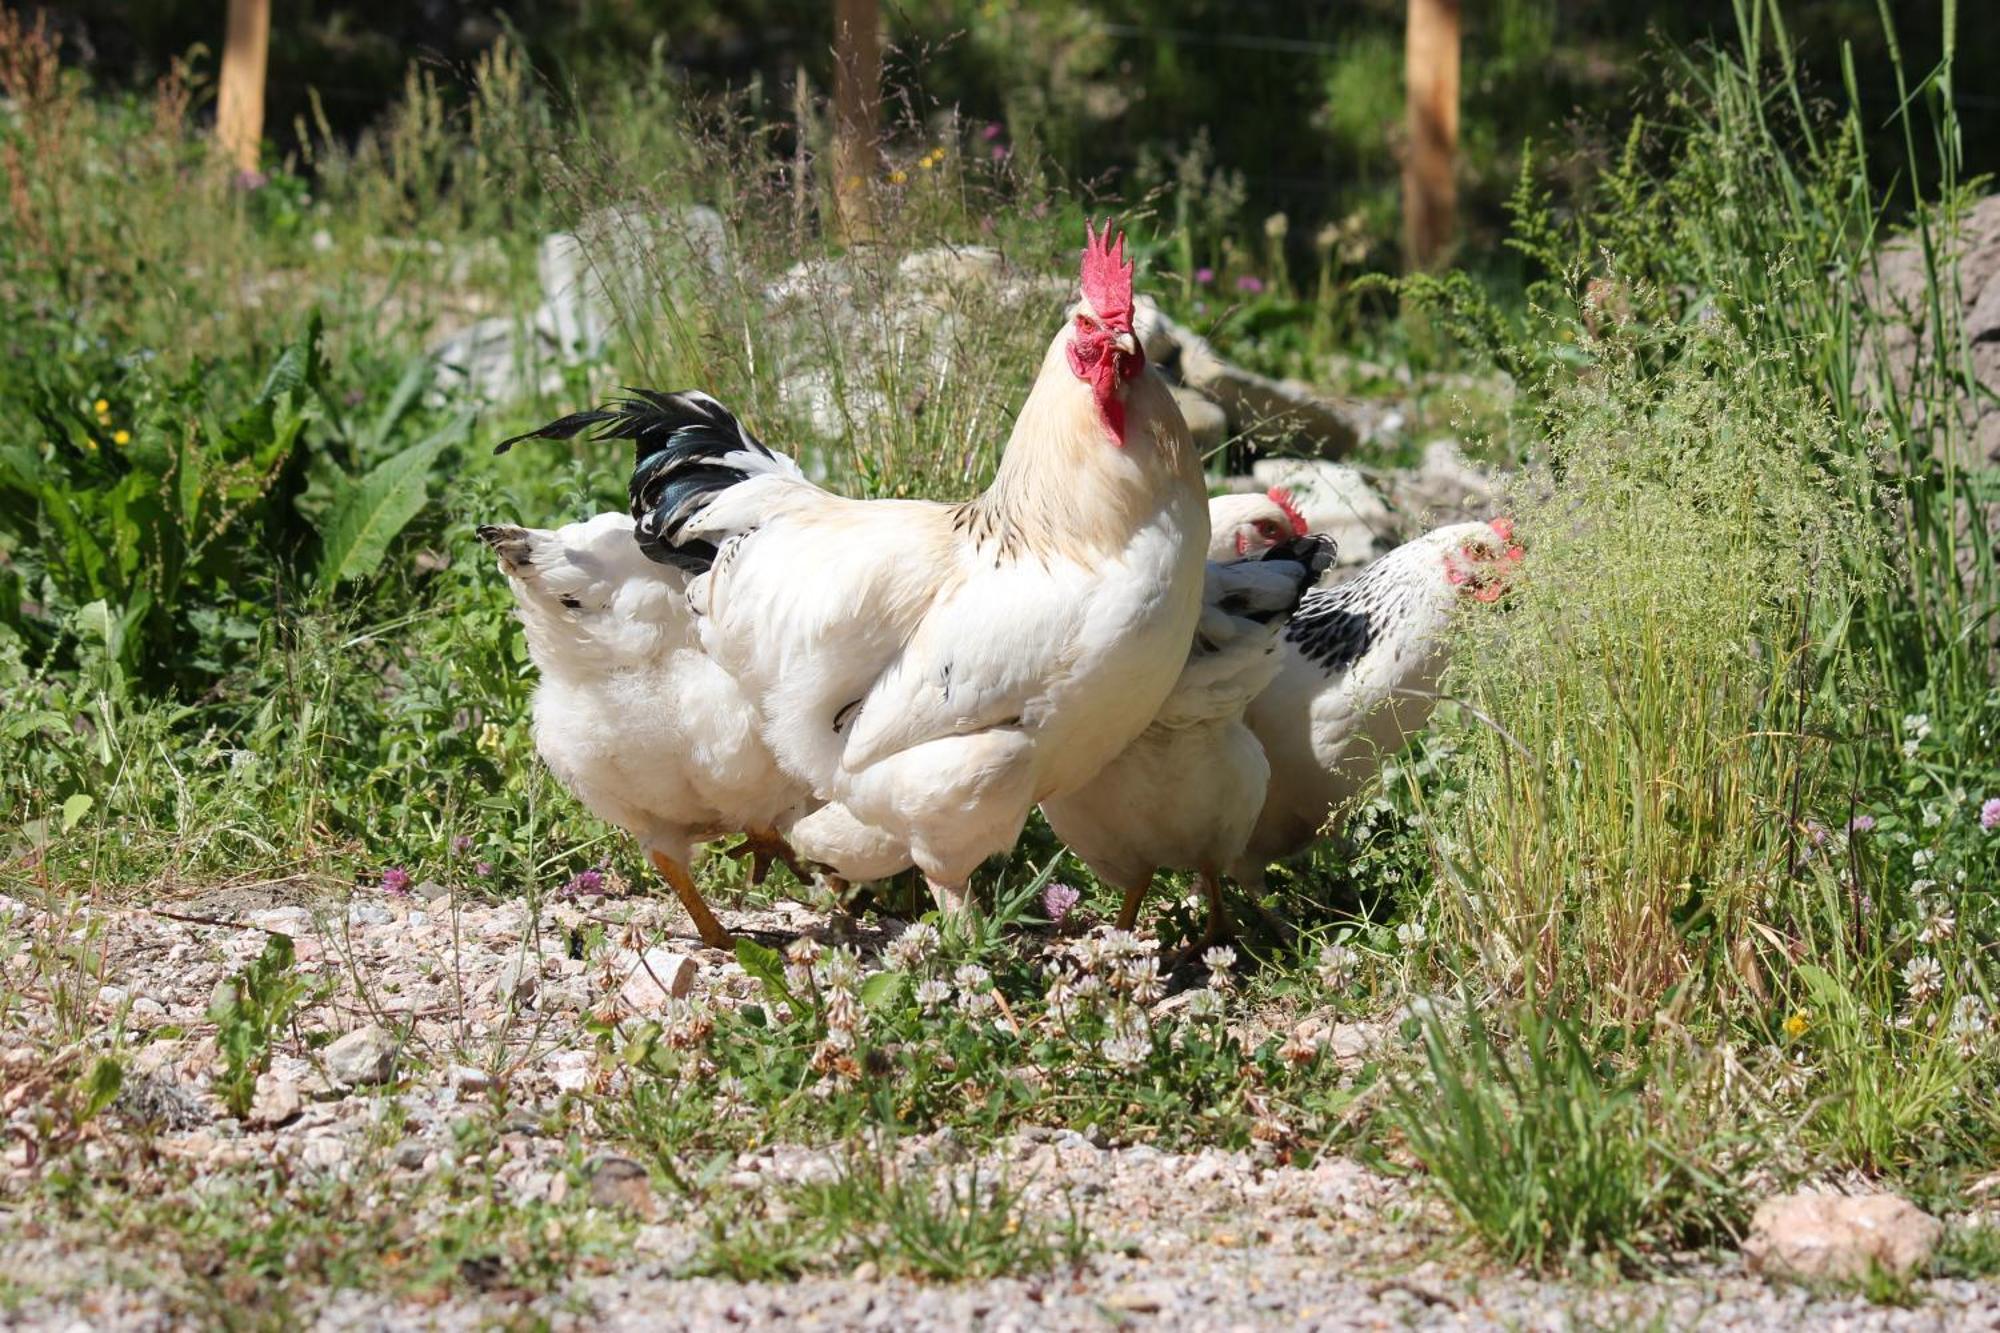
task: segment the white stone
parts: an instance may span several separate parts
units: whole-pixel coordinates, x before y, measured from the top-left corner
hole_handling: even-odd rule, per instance
[[[377,1025],[368,1025],[345,1034],[327,1047],[324,1054],[329,1073],[336,1084],[348,1088],[387,1081],[393,1072],[397,1047],[390,1034]]]
[[[1851,1196],[1801,1193],[1765,1199],[1756,1209],[1743,1250],[1750,1267],[1760,1273],[1806,1279],[1859,1280],[1875,1268],[1901,1276],[1924,1266],[1942,1235],[1941,1223],[1899,1196],[1885,1193]]]
[[[635,1012],[655,1012],[662,1008],[668,998],[685,998],[691,991],[699,965],[693,957],[658,948],[649,950],[633,963],[632,969],[621,991],[621,1000]]]

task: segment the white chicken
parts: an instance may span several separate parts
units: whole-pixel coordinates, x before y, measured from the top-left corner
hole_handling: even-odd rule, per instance
[[[1269,769],[1260,744],[1243,722],[1244,710],[1280,670],[1279,637],[1286,621],[1331,563],[1333,545],[1321,537],[1285,539],[1252,561],[1208,564],[1202,615],[1176,685],[1150,726],[1088,783],[1067,795],[1043,801],[1041,808],[1055,833],[1103,880],[1124,891],[1117,925],[1130,930],[1156,873],[1162,869],[1192,870],[1209,905],[1207,925],[1193,952],[1213,943],[1230,929],[1221,898],[1220,874],[1239,859],[1264,802]],[[1211,502],[1211,522],[1221,524],[1231,510],[1222,498]],[[1240,550],[1251,550],[1259,532],[1253,525]]]
[[[608,513],[552,531],[489,525],[478,530],[510,580],[539,680],[532,707],[535,745],[554,774],[595,815],[631,833],[681,900],[707,947],[726,947],[729,937],[703,900],[690,874],[689,857],[696,842],[741,832],[758,881],[772,857],[796,865],[777,831],[809,803],[809,791],[783,774],[759,736],[757,716],[741,688],[702,651],[685,597],[689,571],[649,559],[635,539],[633,519],[624,513]]]
[[[1260,899],[1267,863],[1292,855],[1308,845],[1403,743],[1429,721],[1446,655],[1445,628],[1459,600],[1495,601],[1522,555],[1508,519],[1448,525],[1411,540],[1376,561],[1352,580],[1308,594],[1284,630],[1281,667],[1270,685],[1250,705],[1245,716],[1271,766],[1266,800],[1242,856],[1230,869],[1231,876]]]
[[[785,773],[828,804],[787,829],[792,844],[817,860],[827,843],[876,848],[888,862],[915,862],[947,908],[965,905],[968,878],[983,859],[1011,847],[1035,801],[1079,787],[1148,725],[1177,677],[1200,610],[1203,555],[1209,536],[1199,457],[1165,383],[1149,369],[1132,327],[1131,268],[1109,236],[1090,236],[1081,267],[1082,299],[1049,347],[990,488],[967,503],[845,500],[770,462],[774,455],[733,423],[718,429],[708,403],[683,411],[684,395],[628,400],[621,432],[640,442],[632,489],[640,542],[654,557],[704,571],[688,588],[703,646],[753,702],[763,738]]]
[[[1210,561],[1227,563],[1252,558],[1291,537],[1305,537],[1309,528],[1288,490],[1274,486],[1265,492],[1231,494],[1215,497],[1208,502],[1211,534],[1207,556]]]

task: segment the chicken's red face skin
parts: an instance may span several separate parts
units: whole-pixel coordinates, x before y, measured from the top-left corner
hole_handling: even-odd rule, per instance
[[[1100,414],[1115,443],[1124,445],[1125,409],[1121,388],[1144,370],[1145,357],[1132,329],[1132,265],[1124,259],[1122,232],[1113,243],[1108,222],[1102,232],[1095,232],[1088,222],[1080,275],[1082,292],[1088,309],[1078,315],[1067,354],[1075,376],[1089,384]]]
[[[1524,549],[1513,541],[1513,524],[1510,518],[1500,518],[1489,523],[1492,539],[1474,538],[1467,541],[1458,550],[1447,552],[1444,559],[1446,581],[1477,601],[1491,603],[1497,601],[1506,590],[1510,576],[1523,557]]]
[[[1289,535],[1278,522],[1270,519],[1257,519],[1237,527],[1233,537],[1233,544],[1238,558],[1244,558],[1273,549]]]

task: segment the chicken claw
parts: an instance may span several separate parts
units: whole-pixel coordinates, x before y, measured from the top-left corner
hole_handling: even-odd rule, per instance
[[[783,864],[802,883],[811,883],[812,876],[801,864],[793,850],[781,836],[772,831],[750,831],[745,834],[743,841],[735,846],[724,850],[724,854],[738,860],[748,857],[751,863],[749,882],[754,886],[761,886],[765,881],[773,862]]]
[[[723,950],[732,949],[734,941],[706,904],[686,867],[658,850],[648,851],[649,859],[656,870],[674,890],[689,914],[705,947]]]

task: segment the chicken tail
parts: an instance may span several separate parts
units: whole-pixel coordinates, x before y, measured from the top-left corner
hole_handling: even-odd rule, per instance
[[[1291,538],[1270,548],[1258,560],[1245,564],[1218,566],[1220,589],[1213,606],[1227,615],[1266,625],[1289,619],[1331,564],[1336,550],[1331,538],[1318,534]]]
[[[634,442],[634,467],[629,490],[636,540],[648,558],[696,573],[706,571],[717,556],[714,543],[698,537],[683,538],[682,529],[724,490],[759,476],[776,475],[804,479],[795,461],[763,444],[720,402],[702,391],[663,392],[628,387],[627,395],[599,409],[577,412],[497,445],[496,454],[525,439],[569,440],[587,431],[591,440],[628,439]]]

